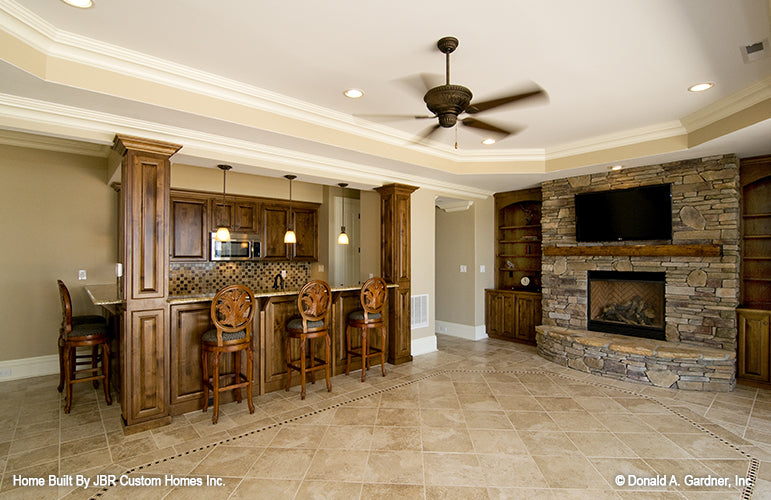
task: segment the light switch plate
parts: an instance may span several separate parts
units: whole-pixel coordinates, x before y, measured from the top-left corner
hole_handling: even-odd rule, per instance
[[[486,266],[484,265],[480,265],[480,273],[485,273],[486,271]]]
[[[467,272],[467,266],[465,265],[460,265],[460,272],[463,273]]]
[[[87,274],[86,270],[79,270],[78,273],[78,280],[86,280],[87,278]]]
[[[318,272],[324,272],[325,268],[324,264],[318,264]]]

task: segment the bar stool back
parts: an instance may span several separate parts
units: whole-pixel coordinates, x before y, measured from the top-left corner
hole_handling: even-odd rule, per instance
[[[106,319],[97,315],[89,315],[73,316],[72,311],[72,305],[70,293],[62,280],[57,280],[62,309],[62,320],[58,340],[60,372],[60,380],[57,388],[60,393],[66,388],[64,413],[69,413],[72,405],[72,386],[76,383],[92,381],[94,388],[98,388],[98,380],[103,380],[105,399],[109,406],[112,402],[109,389],[109,358],[110,354],[108,330]],[[91,347],[91,354],[78,354],[77,349],[81,347]],[[89,365],[89,368],[78,369],[78,366]],[[98,364],[101,360],[101,374]],[[97,351],[101,347],[101,356]]]
[[[362,370],[361,381],[365,382],[368,359],[379,356],[382,375],[385,376],[385,354],[387,343],[385,323],[383,317],[382,312],[387,296],[387,287],[385,281],[379,277],[375,277],[366,281],[362,287],[360,294],[361,309],[351,312],[348,316],[346,330],[346,375],[349,375],[351,356],[358,356],[362,358]],[[381,335],[380,348],[371,348],[368,338],[369,329],[379,328]],[[351,348],[351,329],[361,329],[361,346],[357,348]]]
[[[321,369],[325,370],[327,390],[331,392],[330,372],[331,352],[331,342],[328,332],[328,313],[331,302],[331,290],[328,284],[320,279],[306,283],[298,294],[297,305],[301,317],[291,319],[286,325],[285,356],[287,368],[286,385],[286,392],[290,389],[292,369],[301,373],[301,399],[305,399],[306,391],[306,372],[311,374],[311,383],[315,383],[314,372]],[[315,357],[310,340],[322,338],[325,342],[325,360]],[[300,360],[291,360],[290,339],[296,339],[300,341]]]
[[[254,294],[248,287],[241,285],[230,285],[220,290],[213,299],[211,306],[211,317],[214,327],[203,334],[201,338],[201,348],[203,395],[203,412],[207,412],[209,401],[209,389],[213,392],[213,409],[212,423],[216,424],[218,420],[220,391],[235,390],[236,400],[241,403],[241,387],[247,387],[247,400],[250,413],[255,413],[252,398],[253,361],[252,336],[252,324],[256,309]],[[221,374],[219,370],[221,353],[234,353],[234,372]],[[246,373],[241,373],[241,351],[246,351],[247,363]],[[232,384],[220,385],[221,378],[230,376],[234,379]],[[212,376],[208,375],[210,362],[212,366]]]

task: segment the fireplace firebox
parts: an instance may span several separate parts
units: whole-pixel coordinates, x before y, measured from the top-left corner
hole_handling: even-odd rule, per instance
[[[660,340],[666,340],[665,329],[665,272],[592,271],[588,271],[587,330]]]

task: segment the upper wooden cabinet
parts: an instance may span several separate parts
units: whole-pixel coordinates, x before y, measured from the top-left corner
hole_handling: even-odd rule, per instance
[[[172,189],[170,198],[171,238],[171,261],[206,261],[209,257],[210,233],[223,226],[234,232],[261,235],[262,260],[282,260],[317,261],[319,252],[318,217],[319,204],[306,202],[291,202],[292,222],[297,238],[297,243],[290,245],[282,242],[289,222],[290,206],[288,201],[250,197],[228,196],[223,204],[222,195]]]
[[[771,156],[741,159],[740,182],[742,186],[742,268],[741,272],[742,282],[741,292],[743,308],[771,310]]]
[[[263,203],[262,216],[263,235],[262,242],[262,260],[283,260],[312,261],[318,260],[318,204],[296,202],[292,203],[290,220],[290,206],[286,203],[267,203]],[[297,238],[297,244],[284,244],[284,236],[290,221]]]
[[[208,257],[209,225],[209,199],[205,196],[190,194],[171,194],[170,199],[170,231],[171,235],[170,250],[170,257],[172,261],[206,261]]]
[[[259,233],[261,228],[258,202],[240,199],[232,200],[228,199],[223,204],[222,200],[213,199],[211,203],[211,210],[212,214],[211,221],[211,230],[215,231],[220,227],[226,227],[234,232],[245,233]]]

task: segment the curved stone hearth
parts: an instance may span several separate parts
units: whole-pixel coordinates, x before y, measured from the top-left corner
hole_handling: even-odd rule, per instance
[[[588,373],[661,387],[703,391],[732,391],[735,387],[735,352],[683,343],[659,341],[605,333],[570,329],[562,327],[541,325],[536,327],[537,352],[541,356],[558,364]]]

